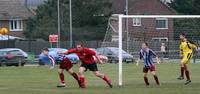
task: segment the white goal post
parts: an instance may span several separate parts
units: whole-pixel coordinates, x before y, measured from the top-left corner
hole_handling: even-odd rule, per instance
[[[118,58],[119,57],[118,74],[118,85],[121,86],[123,85],[123,79],[122,64],[123,60],[122,55],[122,45],[123,47],[122,42],[122,29],[123,31],[122,27],[123,29],[122,21],[125,17],[125,19],[128,18],[200,18],[200,15],[119,15],[118,20],[118,32],[119,30],[118,34],[119,32],[118,36],[119,40],[118,38],[119,53],[118,56],[119,54]]]

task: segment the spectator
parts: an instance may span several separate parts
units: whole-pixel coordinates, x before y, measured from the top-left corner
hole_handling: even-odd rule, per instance
[[[161,49],[160,47],[161,51],[161,57],[162,63],[165,57],[166,59],[166,53],[167,55],[165,43],[161,43]]]

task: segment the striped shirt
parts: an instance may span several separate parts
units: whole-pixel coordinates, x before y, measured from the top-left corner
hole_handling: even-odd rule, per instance
[[[140,52],[140,59],[143,59],[144,61],[144,65],[145,67],[149,67],[153,65],[154,65],[153,60],[153,58],[157,56],[154,51],[148,48],[145,50],[141,49]]]
[[[66,58],[67,58],[72,62],[70,63],[75,63],[79,62],[79,60],[78,56],[74,54],[64,55],[60,55],[56,52],[52,51],[48,53],[48,57],[50,61],[52,67],[55,67],[56,62],[61,61],[61,62]]]

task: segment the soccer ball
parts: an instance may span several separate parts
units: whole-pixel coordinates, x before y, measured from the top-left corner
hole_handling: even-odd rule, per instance
[[[96,56],[98,57],[100,61],[104,64],[104,63],[108,62],[108,57],[101,55]],[[95,62],[99,63],[97,59],[96,58],[95,56],[94,58]]]

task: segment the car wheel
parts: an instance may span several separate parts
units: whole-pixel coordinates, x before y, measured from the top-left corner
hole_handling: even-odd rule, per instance
[[[14,65],[17,67],[22,66],[24,66],[24,63],[20,61]]]
[[[23,66],[25,65],[25,62],[24,62],[20,65]]]
[[[111,61],[109,58],[108,63],[112,63],[112,59]]]
[[[110,57],[108,57],[108,63],[112,63],[112,58]]]
[[[0,66],[2,67],[7,66],[6,62],[4,61],[2,61]]]

